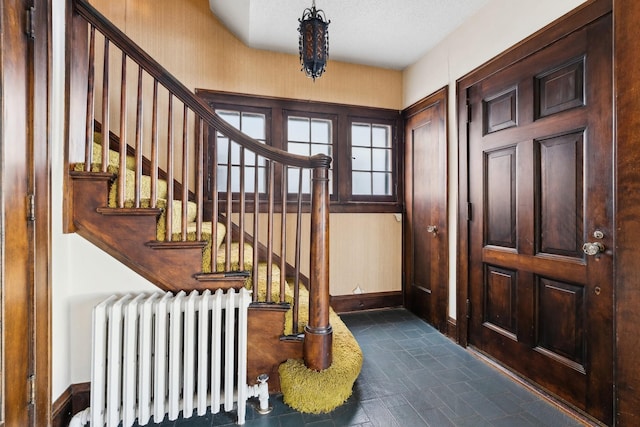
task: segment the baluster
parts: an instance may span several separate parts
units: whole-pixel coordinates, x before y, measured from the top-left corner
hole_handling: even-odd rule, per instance
[[[142,141],[143,135],[142,122],[143,110],[142,87],[142,75],[143,71],[141,66],[138,67],[137,90],[136,126],[135,157],[135,175],[134,198],[134,206],[140,209],[142,170]]]
[[[218,153],[218,130],[212,129],[214,133],[213,144],[210,155],[211,157],[210,186],[210,190],[212,202],[212,215],[211,219],[212,223],[212,239],[217,242],[218,216],[218,189],[217,185]],[[211,260],[211,272],[217,272],[217,261],[218,247],[212,243]],[[226,231],[228,237],[229,230]]]
[[[232,223],[231,219],[232,209],[232,164],[233,166],[232,157],[232,148],[233,144],[230,138],[227,138],[228,143],[227,158],[227,174],[226,197],[226,227],[227,237],[225,247],[225,271],[231,271],[231,259]]]
[[[245,163],[245,148],[240,145],[240,179],[239,210],[239,217],[238,221],[239,231],[239,270],[244,272],[245,268],[244,252],[245,236],[244,237],[245,230],[245,205],[246,201],[245,192],[245,174],[246,170]]]
[[[104,43],[104,52],[103,75],[102,111],[102,147],[101,172],[107,172],[108,161],[109,157],[109,93],[109,41],[105,36]]]
[[[272,302],[272,286],[273,260],[272,262],[273,254],[273,228],[274,206],[274,161],[268,159],[268,188],[267,192],[268,202],[267,227],[267,258],[266,265],[267,271],[266,275],[267,297],[267,302]]]
[[[151,131],[152,135],[151,142],[151,166],[150,175],[151,179],[150,200],[150,208],[156,208],[157,204],[158,165],[158,128],[157,124],[158,118],[158,81],[154,79],[153,92],[152,123],[152,127]]]
[[[182,160],[183,158],[182,167],[182,208],[181,223],[182,241],[186,241],[187,239],[188,200],[189,181],[188,154],[188,108],[186,104],[184,104],[183,115],[183,129]]]
[[[202,241],[202,227],[203,205],[204,165],[203,167],[204,159],[203,155],[204,151],[204,123],[201,116],[196,115],[197,124],[196,131],[196,139],[197,143],[195,147],[195,155],[197,164],[196,167],[196,176],[195,180],[196,190],[196,202],[197,206],[196,219],[196,232],[195,241]],[[212,246],[216,240],[212,234],[211,238]]]
[[[302,230],[302,200],[303,178],[303,167],[299,168],[297,199],[296,226],[295,259],[294,294],[293,299],[294,299],[292,328],[293,334],[297,334],[299,327],[299,297],[300,275],[301,234]]]
[[[280,302],[285,303],[286,275],[286,225],[287,203],[288,188],[287,187],[287,179],[288,169],[286,165],[282,165],[282,174],[281,187],[282,191],[281,198],[282,196],[281,215],[281,233],[280,240],[281,238],[280,259]]]
[[[127,132],[127,120],[126,81],[126,69],[127,57],[124,51],[122,53],[121,80],[120,121],[120,136],[119,159],[118,199],[117,201],[117,205],[120,209],[124,207],[124,198],[126,186],[125,187],[126,167]]]
[[[172,241],[173,230],[172,229],[173,207],[174,190],[173,186],[174,176],[174,169],[173,164],[174,160],[173,121],[173,95],[169,92],[168,113],[168,132],[167,155],[167,196],[165,212],[166,214],[166,232],[165,241]]]
[[[95,80],[95,27],[91,24],[90,31],[88,67],[87,96],[86,126],[85,143],[85,171],[91,171],[91,167],[93,152],[94,132],[95,110],[95,106],[94,102],[95,98],[95,90],[94,86]]]
[[[253,300],[257,302],[259,288],[258,276],[259,269],[258,266],[258,254],[259,232],[259,200],[260,196],[259,187],[259,155],[255,154],[254,197],[254,203],[253,232],[253,271],[252,275],[253,291]]]

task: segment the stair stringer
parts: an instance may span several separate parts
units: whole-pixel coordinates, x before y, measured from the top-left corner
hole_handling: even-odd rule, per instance
[[[178,242],[156,245],[149,243],[156,242],[157,219],[161,211],[157,209],[116,209],[107,207],[107,196],[113,176],[109,174],[101,174],[81,172],[71,172],[71,189],[73,201],[73,222],[77,233],[165,291],[198,290],[237,287],[244,287],[244,277],[219,278],[214,282],[198,280],[196,276],[202,269],[202,252],[205,242]]]

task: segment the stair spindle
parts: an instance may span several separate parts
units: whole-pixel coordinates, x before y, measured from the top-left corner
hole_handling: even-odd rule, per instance
[[[119,156],[119,167],[118,194],[117,206],[120,208],[124,207],[125,193],[126,185],[125,187],[127,144],[127,134],[126,119],[128,114],[126,97],[127,93],[127,81],[126,74],[127,55],[123,50],[122,55],[121,73],[120,122],[120,133]]]
[[[158,165],[158,83],[157,79],[154,79],[153,84],[152,113],[151,140],[151,161],[150,174],[151,178],[150,201],[150,208],[157,208]]]
[[[189,184],[189,164],[188,147],[189,143],[188,134],[188,106],[184,104],[183,114],[182,147],[182,194],[181,233],[182,234],[181,238],[182,242],[187,240],[187,222],[188,216]]]
[[[173,127],[173,95],[169,92],[168,110],[167,161],[167,189],[166,206],[165,210],[166,216],[165,220],[166,224],[166,230],[165,241],[172,241],[173,228],[172,230],[173,208],[174,190],[173,186],[174,174],[174,169],[173,165],[174,161],[174,150]]]
[[[105,37],[104,41],[103,70],[102,107],[102,148],[101,171],[106,173],[109,159],[109,81],[109,39]]]
[[[95,27],[91,24],[90,29],[89,45],[88,64],[87,95],[86,103],[87,102],[85,133],[85,171],[91,171],[91,165],[93,161],[92,157],[93,153],[94,132],[95,110],[94,100],[95,98],[95,89],[94,85],[95,75]]]
[[[143,71],[141,66],[138,67],[136,110],[136,129],[135,152],[135,174],[134,197],[134,205],[136,208],[140,208],[141,196],[142,166],[142,140],[143,136],[142,121],[143,110],[142,85],[142,73]],[[126,174],[119,175],[123,178]]]

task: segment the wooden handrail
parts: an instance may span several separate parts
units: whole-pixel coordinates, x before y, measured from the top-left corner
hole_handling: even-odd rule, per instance
[[[194,94],[148,54],[85,0],[75,0],[75,11],[93,26],[97,28],[111,43],[127,53],[128,57],[144,68],[146,72],[164,86],[178,99],[189,107],[207,123],[239,144],[267,158],[284,164],[306,168],[329,168],[331,163],[331,157],[324,154],[319,154],[312,156],[302,156],[289,153],[259,142],[236,129],[221,118],[201,99]]]
[[[261,143],[245,134],[224,120],[204,101],[187,88],[85,0],[73,0],[73,14],[70,30],[74,35],[70,48],[79,50],[71,57],[80,62],[89,59],[85,64],[71,63],[69,104],[78,105],[79,87],[84,86],[83,102],[86,107],[86,125],[82,130],[85,146],[84,171],[92,171],[92,153],[95,113],[96,106],[101,107],[102,155],[99,160],[102,173],[106,173],[109,162],[110,136],[109,122],[111,113],[109,76],[110,68],[109,50],[113,47],[121,50],[120,141],[118,168],[123,173],[127,165],[126,156],[131,148],[134,153],[134,188],[133,205],[137,208],[142,206],[143,139],[150,135],[150,194],[149,207],[156,208],[160,171],[158,155],[162,148],[166,150],[167,169],[164,174],[167,184],[164,213],[165,241],[155,246],[172,244],[175,232],[183,244],[187,239],[188,201],[195,201],[197,206],[195,236],[201,241],[203,230],[204,179],[208,174],[211,191],[211,272],[219,272],[217,266],[219,252],[225,253],[224,272],[231,270],[231,238],[233,226],[239,228],[237,255],[238,269],[245,269],[244,247],[253,243],[253,301],[258,301],[258,263],[260,256],[266,259],[266,302],[285,303],[286,245],[286,217],[288,206],[288,168],[298,168],[297,214],[295,224],[295,273],[293,291],[293,334],[298,332],[301,235],[302,189],[303,169],[312,170],[309,296],[309,319],[305,329],[304,359],[308,368],[321,371],[331,365],[332,330],[329,320],[329,173],[331,158],[324,154],[301,156]],[[205,132],[207,128],[227,139],[226,191],[224,198],[218,196],[217,168],[218,160],[217,145],[210,154],[211,170],[204,165]],[[138,65],[135,122],[135,140],[132,147],[127,141],[126,63],[129,59]],[[154,79],[150,130],[145,128],[143,117],[143,72]],[[102,99],[97,101],[95,79],[96,29],[104,38],[102,81]],[[168,91],[166,139],[161,148],[159,140],[158,86]],[[275,181],[279,175],[281,194],[280,246],[274,243]],[[266,255],[259,255],[259,215],[266,213]],[[125,174],[120,172],[117,202],[119,208],[125,207]],[[231,181],[234,166],[241,170],[238,197],[233,197]],[[273,263],[279,248],[281,280],[272,287]],[[219,248],[214,244],[220,222],[226,227],[227,241]],[[240,146],[240,165],[233,164],[231,158],[232,141]],[[253,227],[245,224],[246,203],[252,203]],[[258,177],[260,168],[266,173],[266,192],[260,193]],[[254,182],[245,182],[244,168],[254,168]],[[190,114],[195,115],[194,138],[190,137],[188,126]],[[245,149],[255,154],[255,163],[245,163]],[[252,184],[254,189],[247,191],[252,200],[246,199],[245,186]],[[189,182],[193,179],[196,193],[189,192]],[[278,290],[280,295],[278,301],[273,301],[272,292]],[[181,129],[173,125],[182,116]],[[174,209],[174,194],[181,207]],[[232,215],[238,215],[238,224],[232,223]],[[178,113],[178,106],[180,102],[184,108],[182,114]],[[74,106],[68,109],[76,113],[81,109]],[[245,236],[245,228],[251,229],[252,235]],[[174,178],[177,182],[179,190],[174,190]],[[267,211],[259,208],[264,201]],[[265,160],[263,165],[259,163],[258,156]]]

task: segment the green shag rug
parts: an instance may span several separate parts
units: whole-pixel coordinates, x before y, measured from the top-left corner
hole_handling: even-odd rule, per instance
[[[279,366],[281,390],[284,402],[299,412],[315,414],[330,412],[340,406],[351,396],[354,384],[361,371],[363,360],[363,354],[356,340],[337,314],[330,308],[330,321],[333,331],[332,349],[333,354],[331,367],[321,371],[315,371],[307,368],[302,359],[290,359]],[[157,191],[158,198],[157,207],[162,209],[162,214],[158,220],[157,239],[164,240],[166,233],[166,217],[164,209],[166,205],[167,183],[163,180],[157,180]],[[209,221],[202,225],[202,239],[207,241],[203,253],[202,272],[211,272],[212,225]],[[125,207],[133,207],[135,173],[133,172],[135,159],[128,157],[126,163]],[[297,333],[303,332],[308,320],[309,293],[304,286],[300,286],[299,316]],[[225,260],[225,252],[223,243],[226,232],[224,224],[218,223],[216,228],[217,260],[218,270],[224,270]],[[174,199],[173,204],[174,215],[172,223],[172,240],[180,240],[182,202]],[[261,262],[258,267],[258,300],[266,301],[267,264]],[[91,166],[92,171],[99,171],[102,151],[101,143],[101,135],[96,133],[93,148],[93,162]],[[272,265],[272,301],[280,301],[280,270],[276,265]],[[149,207],[151,182],[149,176],[142,176],[141,185],[141,207]],[[110,149],[108,171],[118,175],[119,154]],[[231,270],[240,270],[238,243],[233,242],[232,247]],[[109,207],[117,207],[118,178],[115,179],[109,195]],[[293,335],[292,309],[285,315],[284,335]],[[245,244],[244,249],[245,268],[250,268],[253,258],[253,249],[249,244]],[[197,207],[195,203],[188,202],[187,208],[189,221],[195,221]],[[285,302],[293,302],[293,286],[286,281],[285,292]],[[195,240],[195,223],[189,223],[187,240]],[[74,170],[84,170],[84,164],[75,164]],[[251,280],[247,279],[247,287],[251,289]]]

